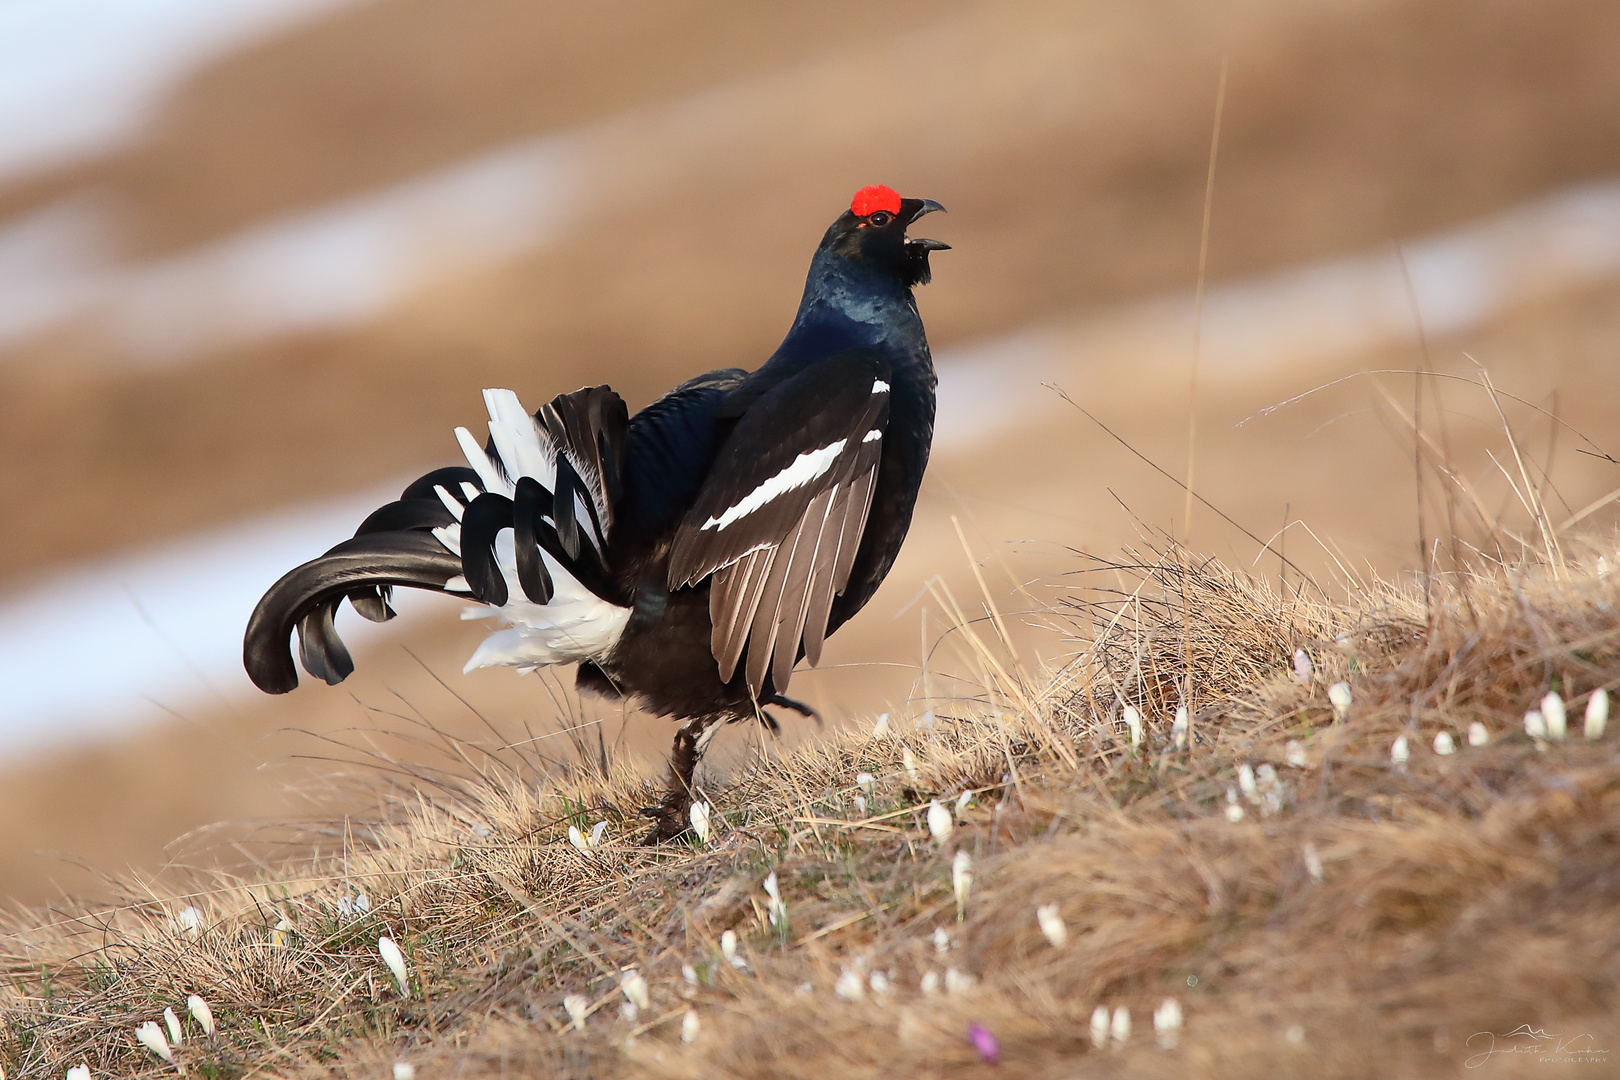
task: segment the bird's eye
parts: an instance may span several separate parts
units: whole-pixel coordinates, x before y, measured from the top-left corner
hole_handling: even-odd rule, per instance
[[[888,211],[878,210],[869,215],[868,221],[872,226],[881,228],[886,226],[893,220],[894,215]]]

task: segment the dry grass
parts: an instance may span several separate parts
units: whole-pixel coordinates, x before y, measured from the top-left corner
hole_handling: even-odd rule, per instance
[[[976,685],[932,721],[838,733],[787,754],[763,754],[712,796],[717,828],[711,847],[640,848],[633,809],[652,799],[648,778],[587,763],[541,776],[518,751],[467,756],[462,778],[397,789],[392,820],[332,834],[325,853],[247,880],[210,878],[179,890],[129,882],[123,902],[97,911],[56,909],[11,915],[1,947],[0,1056],[9,1077],[55,1077],[82,1060],[96,1076],[169,1075],[173,1070],[135,1042],[134,1028],[198,992],[211,1003],[219,1034],[190,1032],[177,1057],[191,1075],[387,1076],[392,1061],[411,1062],[417,1076],[881,1077],[971,1075],[987,1068],[965,1033],[976,1023],[995,1035],[1006,1076],[1551,1076],[1537,1054],[1499,1055],[1468,1071],[1482,1033],[1531,1025],[1601,1050],[1619,1038],[1620,762],[1615,739],[1582,740],[1579,713],[1594,688],[1620,686],[1620,584],[1567,557],[1557,574],[1532,564],[1435,582],[1430,615],[1420,593],[1377,585],[1337,604],[1290,594],[1175,549],[1120,563],[1087,563],[1064,610],[1072,660],[1040,677],[1015,665],[989,620],[961,620],[945,641]],[[1574,719],[1567,742],[1536,745],[1522,733],[1522,713],[1556,688]],[[1126,1045],[1094,1049],[1087,1028],[1097,1005],[1130,1008],[1136,1032]],[[951,800],[975,792],[947,845],[934,843],[923,820],[929,799]],[[1179,1049],[1156,1049],[1149,1017],[1170,996],[1187,1015]],[[629,966],[648,979],[651,1007],[632,1020],[621,1015],[620,970]],[[1190,683],[1197,739],[1190,753],[1170,747],[1170,717]],[[376,951],[385,932],[405,947],[411,996],[401,996]],[[954,850],[971,852],[975,882],[958,923],[950,869]],[[1261,789],[1236,823],[1227,810],[1242,765],[1261,767]],[[770,928],[761,880],[774,869],[789,911],[786,929]],[[1061,950],[1042,937],[1034,908],[1057,903],[1069,935]],[[921,980],[953,968],[975,981],[953,993],[923,994]],[[586,857],[565,834],[608,820],[603,846]],[[1147,717],[1146,742],[1133,752],[1119,714],[1129,704]],[[1325,687],[1343,678],[1354,690],[1348,717],[1337,723]],[[576,993],[592,1003],[583,1031],[569,1030],[563,999]],[[745,970],[722,960],[719,938],[737,932]],[[1315,666],[1308,686],[1295,678],[1289,657],[1303,647]],[[833,988],[847,971],[865,990],[861,1001],[840,1000]],[[854,807],[860,771],[877,778],[866,814]],[[1413,750],[1404,769],[1391,764],[1390,744],[1404,734]],[[1468,747],[1465,730],[1477,720],[1492,732],[1488,746]],[[203,912],[195,935],[174,922],[187,904]],[[1461,746],[1451,757],[1430,750],[1442,730]],[[680,1039],[689,1008],[700,1024],[694,1042]],[[359,890],[371,903],[360,915],[341,906]]]

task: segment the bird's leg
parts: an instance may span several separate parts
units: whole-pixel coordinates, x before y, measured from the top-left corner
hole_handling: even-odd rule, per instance
[[[695,770],[708,744],[718,730],[718,717],[709,716],[691,719],[678,730],[672,747],[666,791],[658,806],[643,809],[640,814],[655,821],[653,829],[643,840],[643,845],[652,845],[679,837],[689,830],[688,812],[692,803],[692,789]]]
[[[823,723],[823,719],[817,711],[805,703],[774,693],[767,697],[760,699],[760,705],[772,705],[787,708],[815,721],[819,728]]]

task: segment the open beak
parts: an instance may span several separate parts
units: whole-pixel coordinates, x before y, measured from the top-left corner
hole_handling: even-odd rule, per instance
[[[902,212],[906,217],[908,227],[927,214],[938,211],[942,212],[946,210],[939,202],[929,199],[902,199]],[[950,250],[950,245],[937,240],[921,238],[909,238],[907,244],[921,247],[927,250]]]

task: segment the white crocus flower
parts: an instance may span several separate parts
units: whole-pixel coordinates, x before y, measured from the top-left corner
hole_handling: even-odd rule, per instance
[[[1132,1024],[1130,1010],[1125,1006],[1118,1006],[1113,1010],[1109,1031],[1111,1041],[1116,1045],[1120,1045],[1129,1041],[1132,1030]]]
[[[391,937],[385,935],[379,937],[377,945],[379,953],[388,970],[392,973],[399,985],[401,996],[410,998],[408,974],[405,958],[401,950]]]
[[[930,803],[927,813],[927,823],[930,833],[935,841],[943,845],[948,841],[952,833],[954,825],[951,812],[935,798]]]
[[[572,994],[565,997],[563,1003],[564,1009],[570,1019],[572,1028],[576,1030],[583,1030],[588,1015],[590,1002],[586,996],[579,994]]]
[[[1302,685],[1310,685],[1313,675],[1313,665],[1307,652],[1301,648],[1294,652],[1292,659],[1294,673],[1296,680]]]
[[[1308,764],[1308,753],[1298,740],[1289,740],[1285,748],[1285,761],[1288,766],[1296,768],[1305,768]]]
[[[1059,906],[1055,902],[1036,907],[1036,915],[1041,931],[1053,948],[1061,949],[1067,944],[1067,929],[1059,911]]]
[[[1090,1022],[1090,1040],[1094,1048],[1101,1050],[1107,1047],[1110,1023],[1110,1011],[1105,1005],[1098,1005],[1093,1011]]]
[[[1122,711],[1121,720],[1127,726],[1130,745],[1134,749],[1140,746],[1144,739],[1144,722],[1140,712],[1134,705],[1125,705]]]
[[[210,1008],[206,1001],[199,995],[193,994],[187,997],[188,1011],[201,1027],[206,1035],[213,1036],[216,1031],[215,1021]]]
[[[873,797],[876,779],[873,774],[866,772],[859,772],[855,778],[857,785],[863,794],[868,798]]]
[[[1397,769],[1404,769],[1409,761],[1410,757],[1410,750],[1407,738],[1403,735],[1397,738],[1391,746],[1390,755],[1392,765]]]
[[[1128,728],[1130,745],[1133,750],[1139,747],[1143,740],[1143,722],[1140,712],[1132,705],[1125,705],[1122,714],[1122,719]]]
[[[700,842],[706,847],[709,843],[712,835],[711,820],[711,805],[706,801],[695,801],[689,809],[689,816],[692,827]]]
[[[160,1025],[155,1022],[149,1021],[137,1026],[135,1033],[138,1041],[154,1054],[170,1064],[174,1064],[174,1056],[169,1043]]]
[[[910,783],[914,785],[920,783],[920,776],[915,756],[909,747],[902,746],[902,766]]]
[[[859,972],[844,967],[834,987],[835,996],[841,1000],[854,1002],[860,1000],[865,997],[866,985]]]
[[[1486,745],[1490,738],[1488,730],[1483,723],[1476,721],[1470,724],[1468,732],[1468,742],[1471,747],[1480,747]]]
[[[1609,710],[1609,695],[1607,689],[1599,688],[1593,692],[1589,699],[1585,712],[1584,723],[1584,736],[1589,741],[1597,741],[1603,737]]]
[[[1243,820],[1245,814],[1237,788],[1229,786],[1226,792],[1226,805],[1224,811],[1228,821],[1235,824]]]
[[[1433,743],[1434,752],[1441,756],[1448,756],[1455,753],[1456,745],[1453,736],[1448,732],[1442,731],[1435,736]]]
[[[892,981],[888,974],[882,971],[874,971],[869,975],[868,984],[874,995],[885,996],[892,990]]]
[[[857,815],[863,817],[867,815],[868,811],[868,805],[866,797],[860,794],[857,794],[851,799]]]
[[[936,954],[943,954],[949,951],[951,945],[950,936],[947,930],[943,927],[936,927],[933,933],[933,944]]]
[[[961,994],[969,991],[976,985],[973,976],[954,967],[949,967],[945,973],[944,984],[948,994]]]
[[[1331,685],[1328,691],[1328,697],[1335,714],[1335,719],[1339,721],[1345,720],[1353,700],[1349,683],[1340,681]]]
[[[955,803],[954,812],[959,817],[971,804],[975,793],[971,790],[966,790],[961,793]]]
[[[173,921],[174,927],[179,931],[187,936],[194,938],[200,936],[202,929],[202,914],[199,909],[194,906],[187,906],[177,913]]]
[[[735,969],[741,971],[747,969],[747,964],[745,959],[739,955],[738,950],[739,943],[738,936],[734,930],[728,929],[722,933],[720,943],[722,954],[725,960]]]
[[[764,881],[763,886],[768,895],[768,903],[767,908],[769,921],[772,927],[780,931],[785,931],[787,926],[787,907],[780,895],[776,872],[773,870]]]
[[[588,838],[590,844],[593,849],[600,846],[603,837],[608,826],[608,822],[604,820],[597,823],[593,826]]]
[[[1543,714],[1538,710],[1530,710],[1524,714],[1524,726],[1526,734],[1534,739],[1541,740],[1547,738],[1548,732]]]
[[[1187,706],[1181,705],[1176,710],[1171,730],[1172,747],[1178,750],[1186,748],[1188,742],[1189,720],[1189,714]]]
[[[1238,774],[1239,788],[1245,800],[1252,805],[1257,805],[1260,801],[1258,788],[1254,771],[1249,764],[1245,763],[1239,767]]]
[[[172,1007],[166,1007],[163,1014],[164,1020],[170,1043],[174,1046],[182,1046],[184,1039],[181,1024]]]
[[[926,996],[932,996],[938,994],[941,988],[941,978],[937,971],[930,969],[923,976],[920,983],[921,992]]]
[[[688,1009],[684,1015],[681,1026],[681,1038],[683,1042],[689,1044],[693,1043],[698,1039],[701,1029],[701,1024],[698,1016],[694,1010]]]
[[[392,1065],[392,1072],[393,1080],[415,1080],[416,1075],[414,1066],[411,1062],[397,1061]]]
[[[65,1080],[91,1080],[91,1073],[87,1064],[82,1063],[78,1065],[70,1067],[66,1072],[66,1076]]]
[[[626,999],[640,1010],[645,1010],[650,1007],[649,990],[647,981],[636,968],[626,968],[621,970],[620,981],[620,988]]]
[[[875,738],[883,738],[888,736],[890,732],[890,714],[886,712],[878,717],[872,730],[872,736]]]
[[[1541,709],[1549,738],[1556,741],[1564,740],[1567,733],[1567,715],[1564,703],[1560,695],[1555,692],[1550,692],[1542,698]]]
[[[296,932],[294,924],[283,916],[272,929],[270,939],[272,947],[283,948],[287,946],[290,936]]]
[[[582,854],[588,857],[592,854],[591,846],[585,835],[577,826],[570,824],[567,831],[568,839],[571,845]]]
[[[1323,863],[1313,842],[1306,842],[1303,851],[1303,858],[1307,871],[1313,882],[1320,884],[1325,881],[1325,873]]]
[[[1173,998],[1166,998],[1155,1011],[1153,1018],[1157,1046],[1162,1050],[1171,1050],[1177,1048],[1183,1022],[1183,1013],[1178,1001]]]
[[[956,902],[959,922],[964,918],[966,905],[973,881],[972,860],[968,852],[960,849],[953,858],[952,869],[952,884]]]

